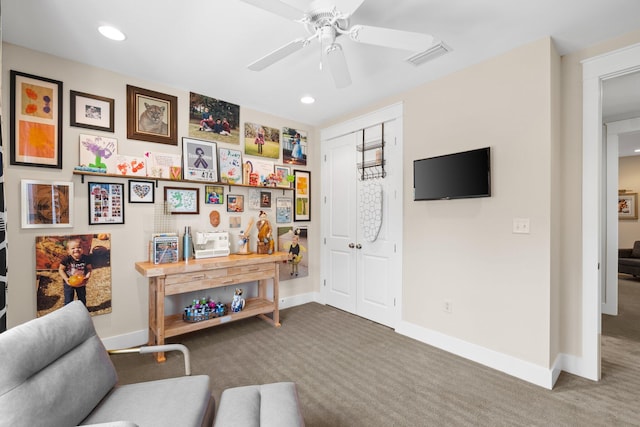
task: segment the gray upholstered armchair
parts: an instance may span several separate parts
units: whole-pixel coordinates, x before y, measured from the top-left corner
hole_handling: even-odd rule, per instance
[[[0,335],[0,426],[69,426],[99,424],[105,426],[191,426],[196,427],[212,425],[215,406],[209,387],[209,377],[205,375],[190,376],[189,353],[184,351],[186,376],[119,386],[115,369],[106,350],[96,333],[90,315],[82,303],[76,301],[54,312],[10,329]],[[167,351],[173,348],[148,348],[144,351]]]

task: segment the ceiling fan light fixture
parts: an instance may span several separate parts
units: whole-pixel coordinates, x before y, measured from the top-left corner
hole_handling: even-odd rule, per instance
[[[449,52],[451,49],[441,41],[424,51],[419,52],[405,59],[408,62],[416,66],[420,65],[424,63],[435,59]]]
[[[98,27],[98,31],[105,37],[111,40],[118,41],[122,41],[126,39],[126,36],[118,29],[114,27],[107,25],[102,26]]]

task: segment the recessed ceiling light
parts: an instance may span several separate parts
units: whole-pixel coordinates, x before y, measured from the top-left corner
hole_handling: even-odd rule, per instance
[[[302,98],[301,96],[300,102],[304,103],[305,104],[311,104],[315,102],[315,99],[311,96],[303,96]]]
[[[634,152],[639,153],[640,153],[640,149],[635,149]]]
[[[109,26],[104,25],[106,26],[101,26],[97,29],[103,36],[112,40],[119,41],[123,41],[126,37],[121,31],[116,28]]]

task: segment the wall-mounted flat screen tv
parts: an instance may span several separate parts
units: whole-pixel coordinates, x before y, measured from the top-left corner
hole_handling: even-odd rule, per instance
[[[414,161],[414,200],[434,200],[487,197],[491,197],[490,160],[490,146],[479,149],[427,158]]]

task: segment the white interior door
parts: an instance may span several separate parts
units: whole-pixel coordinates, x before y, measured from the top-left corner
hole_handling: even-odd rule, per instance
[[[359,179],[357,166],[362,154],[355,149],[363,143],[363,130],[357,131],[323,141],[323,229],[325,247],[323,253],[323,290],[325,303],[394,328],[399,312],[398,296],[401,291],[401,265],[400,244],[402,232],[401,195],[402,170],[401,165],[401,152],[397,136],[398,122],[385,123],[385,144],[384,151],[386,178],[363,181]],[[373,185],[382,188],[382,221],[379,233],[373,241],[363,233],[362,203],[363,187]],[[380,124],[364,132],[366,140],[382,138]]]

